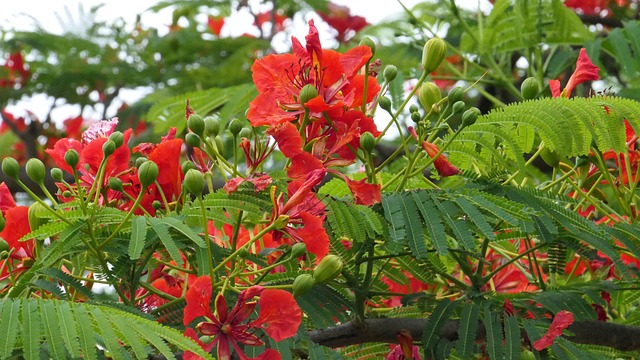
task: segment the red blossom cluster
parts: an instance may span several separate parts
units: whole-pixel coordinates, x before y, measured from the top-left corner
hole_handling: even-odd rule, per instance
[[[8,245],[8,257],[0,256],[0,283],[10,278],[9,287],[21,273],[30,268],[34,261],[35,257],[35,239],[31,239],[26,241],[19,241],[23,236],[31,232],[28,216],[29,207],[23,206],[17,206],[6,184],[3,181],[0,185],[0,212],[5,221],[4,228],[0,233],[0,239],[4,239]],[[1,294],[4,287],[0,287]]]
[[[0,87],[8,87],[12,88],[17,86],[20,87],[28,81],[30,77],[30,72],[25,66],[24,60],[20,51],[15,51],[10,53],[8,58],[3,66],[5,71],[5,75],[0,78]]]

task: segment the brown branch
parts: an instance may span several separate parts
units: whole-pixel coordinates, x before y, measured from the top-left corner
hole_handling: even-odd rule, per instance
[[[359,328],[353,323],[345,323],[332,328],[310,331],[309,338],[320,345],[333,348],[370,342],[376,342],[397,343],[397,333],[402,330],[408,330],[414,339],[420,339],[427,323],[425,319],[390,318],[382,319],[366,319],[364,328]],[[640,350],[640,327],[636,327],[592,320],[575,322],[567,329],[574,335],[566,337],[575,343],[604,346],[624,351]],[[457,339],[458,320],[449,320],[438,333],[441,338],[452,341]],[[485,329],[480,323],[476,335],[476,340],[485,340]]]

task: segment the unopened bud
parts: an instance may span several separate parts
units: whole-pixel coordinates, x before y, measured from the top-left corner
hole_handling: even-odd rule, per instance
[[[376,50],[376,45],[374,41],[371,38],[367,37],[363,37],[359,44],[359,45],[363,45],[368,47],[371,49],[372,55],[372,56],[375,54]]]
[[[211,136],[215,136],[219,134],[220,130],[220,126],[219,121],[215,118],[211,116],[208,116],[204,118],[205,127],[205,131],[206,135]]]
[[[29,206],[28,213],[28,220],[31,231],[35,231],[41,226],[49,222],[49,219],[42,216],[49,212],[48,207],[39,202],[36,202]]]
[[[533,77],[528,77],[530,78],[525,79],[521,85],[521,94],[524,100],[528,100],[536,98],[539,92],[540,88],[538,80]]]
[[[465,104],[463,101],[458,101],[454,103],[452,107],[452,112],[455,114],[457,114],[463,111],[464,111],[466,105]]]
[[[190,169],[185,175],[183,184],[186,189],[192,194],[197,196],[201,195],[204,189],[205,183],[204,175],[199,171],[195,169]]]
[[[69,149],[65,154],[64,159],[67,164],[73,169],[76,169],[76,167],[79,161],[79,155],[77,151],[73,149]]]
[[[140,157],[136,159],[135,163],[135,167],[138,168],[148,160],[146,157]]]
[[[437,37],[431,39],[427,41],[423,49],[422,60],[422,64],[424,68],[426,73],[430,73],[434,71],[442,62],[446,56],[447,48],[447,43],[442,39]]]
[[[372,133],[368,132],[363,133],[360,138],[360,146],[363,150],[365,153],[370,154],[372,151],[375,145],[375,138]]]
[[[199,147],[201,144],[201,140],[199,136],[195,133],[194,132],[190,132],[185,135],[185,143],[190,146],[193,147]]]
[[[205,129],[205,124],[204,120],[201,115],[195,114],[191,114],[188,120],[187,121],[187,125],[190,130],[195,134],[199,136],[203,136]]]
[[[307,102],[314,98],[318,96],[318,91],[315,86],[311,84],[307,84],[302,88],[300,92],[299,97],[300,104],[304,105]]]
[[[243,127],[242,121],[236,118],[229,123],[229,127],[228,128],[231,133],[233,136],[237,136],[242,129]]]
[[[336,255],[330,254],[325,256],[314,270],[313,277],[317,283],[322,284],[334,279],[339,276],[342,271],[343,265],[342,259]]]
[[[119,191],[119,192],[123,191],[123,184],[121,179],[115,177],[111,177],[108,181],[108,187],[113,190],[115,191]]]
[[[43,184],[46,172],[45,166],[41,160],[36,158],[32,158],[27,161],[25,168],[27,174],[31,180],[38,184]]]
[[[417,123],[422,119],[421,114],[417,111],[412,113],[411,112],[410,118],[411,116],[411,120]]]
[[[106,157],[107,157],[111,155],[115,152],[116,146],[115,142],[110,140],[108,140],[103,144],[102,149],[105,156]]]
[[[52,178],[56,181],[60,182],[63,181],[63,173],[61,169],[56,167],[55,167],[50,170],[50,174]]]
[[[390,65],[386,66],[383,72],[383,76],[385,81],[387,82],[391,82],[392,81],[397,77],[398,71],[397,67],[393,65]]]
[[[442,95],[440,90],[436,84],[432,82],[424,82],[420,88],[418,94],[418,99],[427,112],[431,111],[434,105],[438,103],[442,99]]]
[[[544,147],[540,153],[540,155],[544,162],[551,167],[554,168],[558,165],[560,161],[560,157],[558,155],[555,151],[551,151],[548,147]]]
[[[389,112],[391,111],[392,102],[391,101],[388,97],[383,96],[379,98],[378,102],[381,108],[386,111]]]
[[[451,89],[448,93],[447,97],[450,104],[453,104],[459,101],[462,101],[464,96],[464,90],[461,86],[456,86]]]
[[[475,107],[471,107],[471,108],[465,111],[462,116],[462,126],[466,127],[467,126],[473,125],[476,121],[481,112],[480,111],[479,109]]]
[[[192,161],[186,160],[182,162],[181,167],[182,173],[185,174],[191,169],[195,169],[195,166]]]
[[[8,252],[10,248],[9,249],[9,245],[7,241],[0,237],[0,252]]]
[[[242,127],[244,128],[240,131],[239,136],[240,139],[244,138],[251,139],[253,135],[253,133],[251,129],[244,127]]]
[[[158,166],[154,161],[146,160],[138,169],[138,177],[141,184],[143,188],[147,188],[153,183],[154,183],[158,176],[159,170]]]
[[[295,297],[303,295],[307,293],[312,289],[316,282],[315,278],[310,274],[301,274],[295,278],[292,286],[293,292],[293,296]]]
[[[1,211],[0,212],[0,231],[1,233],[4,229],[6,224],[6,220],[3,215]],[[1,236],[0,239],[1,240],[2,240]]]
[[[17,180],[19,176],[20,168],[18,161],[11,157],[7,157],[3,159],[2,164],[2,171],[10,178],[15,179]]]
[[[291,258],[294,259],[306,254],[307,250],[306,245],[303,243],[297,243],[292,246],[291,251]]]
[[[115,145],[116,148],[118,148],[123,145],[124,141],[124,137],[123,133],[119,131],[115,131],[109,136],[109,140],[113,141]]]

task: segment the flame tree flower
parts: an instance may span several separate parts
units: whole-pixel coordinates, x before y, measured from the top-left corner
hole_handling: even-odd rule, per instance
[[[244,353],[239,344],[251,346],[260,346],[265,344],[253,331],[261,329],[270,337],[276,341],[281,341],[295,335],[302,319],[302,313],[292,294],[286,291],[277,289],[265,289],[260,286],[253,286],[241,292],[234,307],[229,312],[225,298],[222,294],[218,294],[215,299],[215,315],[211,310],[210,305],[212,294],[211,280],[209,276],[198,277],[190,287],[185,296],[186,304],[183,321],[186,326],[197,318],[204,317],[205,321],[199,322],[196,326],[196,330],[190,327],[186,329],[185,335],[200,343],[206,351],[210,351],[217,346],[217,357],[221,360],[227,360],[231,358],[231,347],[243,359],[249,359]],[[267,349],[255,359],[267,359],[272,360],[281,359],[280,353],[273,349]],[[258,318],[252,321],[246,322],[253,313],[256,306],[260,306]],[[205,343],[198,338],[198,333],[202,335],[212,337],[211,342]],[[184,358],[188,360],[199,358],[193,354],[186,352]],[[258,302],[254,301],[253,297],[259,297]]]
[[[576,64],[576,69],[569,79],[563,91],[560,91],[560,80],[549,80],[549,85],[553,97],[570,97],[575,87],[580,84],[586,81],[599,79],[599,68],[592,63],[586,52],[585,48],[581,48]]]

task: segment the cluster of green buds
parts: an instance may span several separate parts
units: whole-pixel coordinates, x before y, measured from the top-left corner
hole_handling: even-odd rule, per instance
[[[343,265],[342,259],[336,255],[330,254],[325,256],[315,268],[312,274],[302,274],[297,277],[296,278],[293,283],[293,292],[294,296],[298,296],[306,294],[312,289],[315,284],[324,284],[338,277],[342,273]]]

